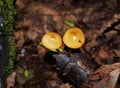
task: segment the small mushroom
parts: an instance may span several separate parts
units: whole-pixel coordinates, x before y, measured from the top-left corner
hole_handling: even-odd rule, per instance
[[[49,32],[45,34],[42,38],[42,42],[43,46],[51,50],[54,50],[60,48],[62,45],[62,39],[60,35],[54,32]]]
[[[82,47],[85,42],[85,37],[83,31],[79,28],[71,28],[69,29],[65,32],[65,33],[63,37],[63,41],[66,46],[70,48],[76,49]]]

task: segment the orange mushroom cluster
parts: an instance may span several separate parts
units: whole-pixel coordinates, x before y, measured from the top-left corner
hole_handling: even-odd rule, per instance
[[[51,50],[54,50],[60,48],[62,45],[62,39],[63,41],[63,42],[66,46],[70,48],[75,49],[79,48],[83,46],[85,42],[85,38],[84,34],[80,28],[78,28],[74,27],[76,28],[71,28],[67,30],[63,36],[63,40],[60,35],[54,32],[49,32],[44,35],[42,39],[42,42],[43,46]]]

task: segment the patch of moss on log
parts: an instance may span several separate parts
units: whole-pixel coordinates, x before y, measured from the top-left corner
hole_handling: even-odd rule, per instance
[[[11,73],[12,73],[14,65],[13,61],[15,57],[15,45],[13,39],[14,25],[14,21],[15,23],[14,18],[14,17],[16,13],[16,11],[14,7],[14,0],[0,0],[0,11],[2,15],[3,21],[3,27],[7,33],[7,37],[9,50],[8,55],[8,64],[6,70],[6,74],[7,72],[6,76],[7,76]]]

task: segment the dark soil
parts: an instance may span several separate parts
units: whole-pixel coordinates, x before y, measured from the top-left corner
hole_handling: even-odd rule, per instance
[[[8,61],[8,47],[7,36],[5,35],[7,35],[5,30],[2,28],[0,28],[0,61],[1,59],[0,64],[0,88],[2,86],[3,88],[5,85],[4,86],[5,80],[6,75],[5,77],[5,71]]]

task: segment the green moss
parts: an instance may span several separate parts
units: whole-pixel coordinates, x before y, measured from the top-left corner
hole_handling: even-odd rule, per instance
[[[7,36],[9,48],[8,61],[9,59],[6,71],[7,75],[8,76],[11,72],[12,74],[13,68],[14,66],[13,61],[15,57],[15,45],[13,39],[14,26],[15,20],[14,22],[14,17],[16,13],[16,11],[13,4],[14,2],[14,0],[0,0],[0,11],[2,15],[3,19],[3,26],[7,33]]]

